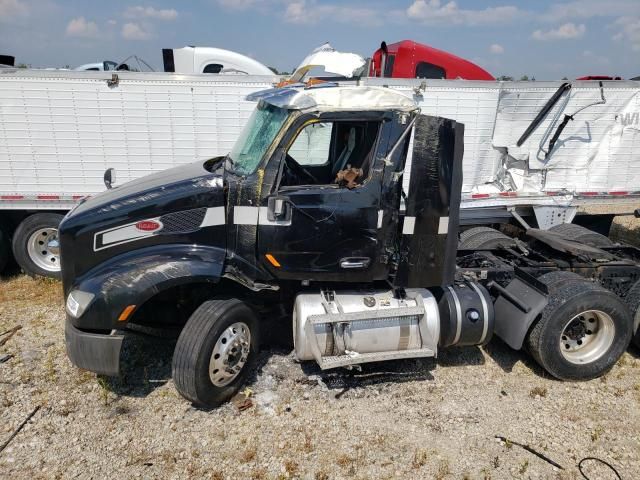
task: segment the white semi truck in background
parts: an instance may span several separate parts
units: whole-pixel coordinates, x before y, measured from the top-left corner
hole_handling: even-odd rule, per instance
[[[13,255],[21,268],[30,275],[60,276],[57,227],[64,214],[82,198],[105,190],[103,175],[110,168],[115,186],[153,172],[229,153],[255,104],[245,101],[246,95],[275,86],[283,80],[274,74],[211,75],[178,73],[184,68],[204,65],[190,47],[164,52],[165,68],[176,73],[31,70],[0,67],[0,270]],[[339,82],[391,88],[417,102],[423,114],[449,118],[466,124],[460,225],[466,226],[512,222],[518,216],[544,229],[579,218],[604,233],[614,215],[632,214],[640,205],[640,83],[632,81],[513,82],[372,77],[349,78],[343,71]],[[364,59],[347,66],[346,72],[362,71]],[[338,63],[354,59],[335,52]],[[320,52],[325,65],[332,52]],[[313,55],[309,56],[305,65],[315,65]],[[402,180],[408,188],[409,174]]]

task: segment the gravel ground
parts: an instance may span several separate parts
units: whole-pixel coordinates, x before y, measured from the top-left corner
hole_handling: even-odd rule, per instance
[[[173,341],[132,334],[126,338],[123,376],[115,381],[73,368],[65,356],[63,334],[63,310],[59,283],[20,276],[0,282],[0,333],[18,324],[24,327],[0,349],[0,355],[14,355],[0,366],[0,446],[36,407],[41,408],[0,454],[0,478],[182,478],[243,479],[308,478],[312,479],[425,478],[449,479],[556,478],[582,478],[575,464],[585,456],[597,456],[615,465],[624,479],[640,478],[640,353],[630,349],[606,377],[583,383],[562,383],[549,378],[525,354],[514,352],[495,338],[486,348],[449,349],[436,359],[367,365],[361,373],[322,373],[315,366],[295,363],[288,348],[271,347],[261,354],[257,369],[248,386],[249,408],[240,410],[240,400],[210,411],[195,409],[178,395],[169,376]],[[530,446],[565,468],[559,469],[514,444],[497,440],[496,434]],[[591,463],[584,466],[591,479],[615,478],[613,474]]]

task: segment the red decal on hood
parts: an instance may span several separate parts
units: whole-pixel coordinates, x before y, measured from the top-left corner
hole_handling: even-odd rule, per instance
[[[138,222],[135,225],[136,229],[147,232],[152,232],[160,229],[162,226],[160,223],[152,220],[146,220]]]

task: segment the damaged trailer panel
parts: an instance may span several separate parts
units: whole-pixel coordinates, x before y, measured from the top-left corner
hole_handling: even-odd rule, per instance
[[[536,203],[545,196],[556,196],[549,204],[568,205],[590,201],[594,197],[612,197],[613,201],[633,195],[640,197],[640,84],[630,81],[602,82],[602,90],[597,82],[574,82],[569,92],[564,94],[523,144],[518,146],[517,141],[559,86],[561,82],[451,82],[427,80],[416,91],[401,80],[364,79],[363,83],[370,85],[385,84],[402,91],[416,99],[424,114],[444,116],[465,123],[465,138],[463,202],[468,201],[490,199],[500,202],[506,197],[510,203]],[[584,107],[564,129],[552,152],[546,155],[550,139],[565,114],[571,114]],[[606,102],[598,104],[603,94]],[[483,205],[491,204],[492,200],[486,200]],[[523,201],[518,197],[530,197]]]

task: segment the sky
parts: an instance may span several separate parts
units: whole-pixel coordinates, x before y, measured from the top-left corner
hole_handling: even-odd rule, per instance
[[[640,75],[640,0],[519,1],[421,0],[214,0],[174,1],[112,0],[108,2],[80,0],[0,0],[0,54],[15,55],[16,62],[38,67],[65,67],[106,60],[121,61],[134,53],[157,69],[162,70],[161,49],[194,45],[224,48],[240,52],[280,71],[291,71],[314,48],[328,41],[337,49],[370,56],[383,40],[389,43],[409,39],[451,52],[478,64],[496,76],[506,75],[518,78],[525,75],[541,80],[572,78],[588,74],[617,75],[628,78]]]

